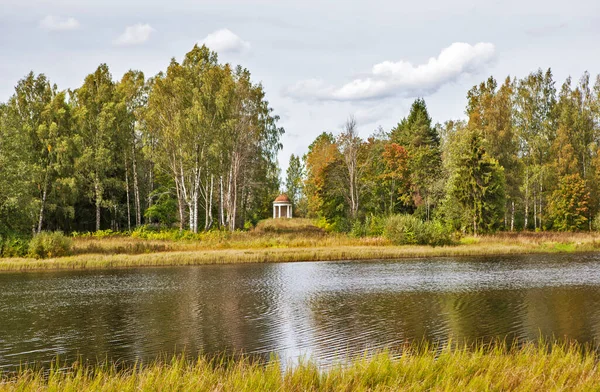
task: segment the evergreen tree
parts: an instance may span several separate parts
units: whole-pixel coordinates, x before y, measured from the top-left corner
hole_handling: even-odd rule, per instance
[[[436,128],[432,126],[432,121],[430,117],[424,99],[417,99],[412,105],[409,115],[398,124],[391,132],[391,141],[404,147],[408,153],[408,170],[412,194],[412,204],[427,221],[431,216],[431,210],[438,202],[434,199],[436,182],[442,177],[441,168],[441,162],[440,139]]]
[[[454,160],[455,164],[448,186],[448,196],[445,202],[451,205],[456,203],[460,208],[460,224],[463,229],[469,228],[476,235],[481,232],[489,232],[498,228],[503,218],[505,203],[505,187],[504,171],[497,161],[489,156],[486,151],[482,134],[479,130],[473,130],[469,128],[465,128],[458,137]]]

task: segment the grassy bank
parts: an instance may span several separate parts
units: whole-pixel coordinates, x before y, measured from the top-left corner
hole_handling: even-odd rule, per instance
[[[101,237],[91,235],[74,237],[71,256],[38,260],[29,258],[10,258],[0,259],[0,271],[19,271],[156,266],[236,263],[354,260],[395,259],[421,257],[502,255],[513,254],[591,252],[600,250],[600,236],[595,233],[503,233],[491,236],[461,238],[455,245],[438,247],[426,246],[395,246],[383,237],[368,237],[356,238],[344,234],[328,233],[314,226],[309,220],[268,221],[251,231],[230,233],[214,232],[195,234],[187,238],[171,239],[164,233],[150,233],[144,238],[114,234]]]
[[[161,362],[119,371],[115,365],[88,367],[75,365],[60,372],[52,371],[47,376],[40,372],[26,369],[0,378],[0,391],[137,391],[141,390],[156,391],[178,390],[183,391],[394,391],[398,390],[423,391],[506,390],[525,391],[598,390],[600,386],[600,372],[597,355],[586,351],[575,345],[554,345],[549,349],[528,344],[520,348],[507,349],[500,345],[472,350],[463,348],[445,348],[440,352],[429,348],[404,350],[402,356],[393,356],[388,352],[382,352],[371,357],[358,358],[345,366],[338,365],[321,371],[314,362],[304,361],[298,366],[286,367],[275,361],[266,366],[243,359],[232,361],[213,361],[202,358],[191,361],[179,357],[167,363]]]

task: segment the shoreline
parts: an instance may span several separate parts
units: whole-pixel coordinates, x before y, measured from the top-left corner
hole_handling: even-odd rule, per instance
[[[213,360],[201,356],[195,359],[187,359],[181,355],[168,360],[156,360],[149,363],[138,363],[128,368],[117,366],[115,361],[93,365],[75,362],[60,369],[55,363],[48,374],[36,367],[24,367],[13,373],[0,374],[0,391],[78,390],[127,391],[152,390],[258,390],[327,391],[338,390],[351,391],[384,390],[388,391],[407,390],[597,390],[600,373],[597,352],[583,349],[578,343],[525,344],[520,347],[495,344],[471,347],[463,347],[408,346],[397,352],[383,349],[370,355],[357,356],[345,364],[337,363],[323,370],[313,360],[300,360],[297,365],[283,363],[276,358],[265,364],[251,360],[247,357],[236,359],[217,358]]]
[[[136,254],[113,254],[89,253],[49,259],[15,258],[0,259],[0,272],[29,272],[134,268],[169,266],[182,266],[228,264],[333,261],[350,261],[399,260],[413,258],[442,257],[497,256],[539,254],[579,254],[600,252],[596,242],[576,244],[552,243],[538,244],[534,246],[522,244],[484,243],[436,247],[428,246],[394,246],[390,245],[376,246],[327,246],[305,247],[255,248],[217,249],[178,250]]]

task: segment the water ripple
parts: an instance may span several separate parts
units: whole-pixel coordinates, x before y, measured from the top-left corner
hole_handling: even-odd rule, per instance
[[[594,344],[600,336],[600,258],[596,255],[533,255],[525,256],[360,262],[332,262],[204,266],[104,271],[70,271],[34,274],[12,273],[0,274],[0,368],[9,369],[27,361],[50,362],[58,355],[74,359],[80,354],[90,360],[117,359],[121,361],[150,360],[160,355],[183,352],[212,354],[226,352],[243,352],[264,356],[275,353],[287,361],[308,355],[323,364],[329,364],[337,358],[385,347],[397,347],[405,342],[424,339],[437,342],[488,340],[496,338],[537,340],[539,336],[564,337]]]

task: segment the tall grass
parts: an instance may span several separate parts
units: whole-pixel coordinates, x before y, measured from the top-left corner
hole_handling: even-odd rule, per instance
[[[562,248],[558,246],[550,248],[542,247],[528,247],[517,244],[479,244],[470,246],[445,246],[441,247],[421,246],[341,246],[293,248],[235,249],[178,251],[137,254],[86,254],[42,260],[23,258],[14,258],[0,259],[0,271],[36,271],[66,269],[95,269],[164,266],[181,266],[213,264],[327,261],[392,260],[411,258],[438,257],[452,257],[544,253],[559,253],[597,250],[597,247],[591,248],[587,246]]]
[[[391,245],[390,241],[381,237],[372,237],[354,238],[344,234],[326,232],[322,229],[315,226],[310,219],[270,219],[260,222],[254,230],[233,232],[223,231],[213,231],[196,233],[173,231],[147,231],[141,230],[128,235],[79,235],[74,238],[73,249],[74,254],[135,254],[170,251],[187,251],[233,249],[303,248],[316,247],[349,246],[375,246]]]
[[[248,231],[195,233],[149,232],[135,236],[114,233],[98,235],[79,235],[73,238],[71,256],[36,260],[32,258],[13,257],[0,259],[0,271],[74,269],[236,263],[357,260],[394,259],[422,257],[447,257],[545,253],[587,252],[600,250],[600,235],[596,233],[501,233],[495,235],[463,238],[456,245],[435,247],[419,245],[409,245],[397,246],[384,237],[353,237],[349,235],[327,232],[305,219],[262,221],[255,229]],[[176,240],[171,236],[180,236]]]
[[[210,360],[202,357],[191,361],[180,355],[167,362],[159,361],[146,365],[139,365],[124,369],[112,364],[89,367],[76,364],[59,370],[55,367],[46,373],[28,368],[22,369],[15,374],[0,377],[0,391],[258,391],[457,391],[478,390],[545,391],[598,390],[600,386],[600,372],[597,354],[574,344],[554,344],[550,346],[529,344],[519,347],[506,348],[502,343],[490,347],[480,346],[474,349],[446,347],[440,350],[406,347],[399,356],[385,350],[372,356],[363,356],[345,364],[338,364],[326,369],[319,368],[315,362],[306,359],[293,367],[275,360],[265,365],[245,358],[233,360]]]

